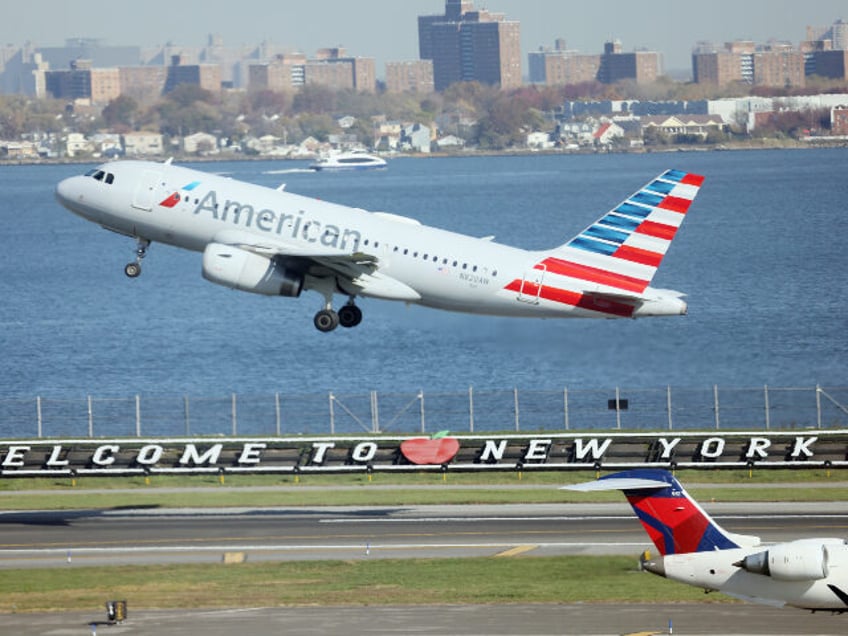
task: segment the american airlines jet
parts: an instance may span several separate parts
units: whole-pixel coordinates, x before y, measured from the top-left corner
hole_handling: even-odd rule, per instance
[[[126,161],[108,162],[82,175],[68,178],[56,185],[56,197],[63,206],[84,218],[137,241],[136,258],[124,267],[127,277],[137,277],[151,241],[202,252],[202,274],[207,280],[227,287],[265,295],[296,297],[308,289],[319,293],[325,302],[314,318],[315,327],[323,332],[359,325],[363,314],[355,302],[358,296],[415,303],[444,310],[504,316],[551,318],[630,318],[686,314],[687,306],[679,292],[653,288],[649,285],[702,183],[702,176],[675,170],[665,171],[571,240],[549,250],[529,251],[425,225],[414,219],[385,212],[369,212],[178,166],[168,162]],[[335,293],[347,298],[337,311],[332,308]]]

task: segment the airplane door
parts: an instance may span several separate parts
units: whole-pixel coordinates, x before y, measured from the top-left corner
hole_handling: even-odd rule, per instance
[[[136,187],[132,202],[132,207],[142,210],[149,211],[152,209],[156,185],[158,184],[161,176],[160,172],[145,170]]]
[[[517,298],[518,301],[525,302],[531,304],[538,304],[546,271],[545,265],[539,269],[535,269],[525,272],[521,282],[521,286]]]

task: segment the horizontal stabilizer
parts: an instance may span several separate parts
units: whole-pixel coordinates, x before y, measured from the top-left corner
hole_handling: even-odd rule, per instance
[[[559,489],[586,492],[603,491],[614,490],[633,490],[656,489],[667,488],[669,484],[663,481],[649,479],[635,478],[608,478],[610,479],[591,481],[562,487]]]

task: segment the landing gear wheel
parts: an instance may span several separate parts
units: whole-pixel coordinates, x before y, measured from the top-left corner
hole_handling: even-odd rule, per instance
[[[340,308],[338,312],[339,323],[342,327],[349,328],[354,327],[360,324],[362,320],[362,312],[360,308],[352,304],[348,304]]]
[[[329,332],[335,329],[339,325],[340,321],[339,315],[334,311],[330,309],[323,309],[316,313],[314,319],[314,326],[320,331],[325,332]]]
[[[134,278],[138,277],[141,273],[141,267],[139,263],[135,262],[131,262],[126,265],[124,269],[125,275],[130,278]]]

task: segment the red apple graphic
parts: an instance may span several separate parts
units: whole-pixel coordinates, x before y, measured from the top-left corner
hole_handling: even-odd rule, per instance
[[[429,438],[422,437],[405,440],[400,444],[400,449],[404,457],[412,463],[418,465],[440,465],[448,463],[456,454],[460,447],[459,441],[454,438],[446,437],[449,431],[444,431]]]

